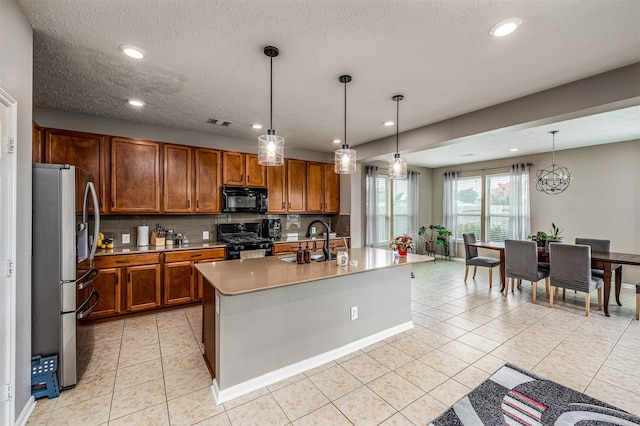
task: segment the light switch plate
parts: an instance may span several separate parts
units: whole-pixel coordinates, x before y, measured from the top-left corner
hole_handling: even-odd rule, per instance
[[[203,240],[209,240],[210,236],[210,235],[209,231],[203,231]]]
[[[130,244],[130,234],[122,234],[122,244]]]

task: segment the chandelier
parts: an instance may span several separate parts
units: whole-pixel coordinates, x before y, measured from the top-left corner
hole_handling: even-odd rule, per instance
[[[536,189],[538,191],[553,195],[559,194],[565,191],[569,186],[571,179],[571,174],[569,169],[564,166],[556,164],[555,159],[555,134],[559,132],[556,129],[547,133],[552,134],[553,141],[552,150],[552,163],[551,165],[537,171],[536,176],[537,176]]]
[[[399,134],[399,102],[404,99],[403,95],[396,95],[392,97],[392,100],[396,102],[397,106],[396,133],[396,152],[393,159],[389,160],[388,175],[390,179],[407,179],[407,162],[405,158],[401,158],[399,152],[398,146]]]

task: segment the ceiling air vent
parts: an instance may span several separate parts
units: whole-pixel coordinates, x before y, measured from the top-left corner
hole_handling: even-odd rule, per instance
[[[229,127],[232,123],[232,122],[224,120],[215,119],[213,118],[209,118],[207,121],[208,124],[213,124],[217,126],[225,127]]]

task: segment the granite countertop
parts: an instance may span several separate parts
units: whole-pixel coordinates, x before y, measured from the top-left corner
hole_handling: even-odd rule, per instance
[[[209,242],[203,242],[191,243],[183,245],[157,246],[147,246],[143,247],[133,246],[120,246],[113,249],[98,249],[96,252],[96,256],[131,254],[137,254],[175,251],[184,250],[206,249],[211,248],[226,248],[226,244],[216,241]]]
[[[327,240],[323,237],[318,236],[314,237],[308,237],[300,236],[296,239],[292,239],[288,240],[285,235],[279,240],[273,242],[274,244],[285,243],[291,243],[313,241],[323,241]],[[334,237],[330,237],[330,240],[341,240],[344,238],[350,238],[350,235],[338,235]]]
[[[405,257],[395,257],[393,251],[366,247],[349,249],[349,260],[357,260],[357,266],[338,267],[336,261],[322,262],[313,261],[308,264],[298,264],[280,260],[284,257],[291,259],[291,255],[285,256],[274,256],[254,259],[230,260],[223,262],[206,262],[197,264],[196,267],[206,280],[224,295],[235,295],[335,277],[343,275],[355,274],[380,269],[434,260],[431,256],[409,254]]]

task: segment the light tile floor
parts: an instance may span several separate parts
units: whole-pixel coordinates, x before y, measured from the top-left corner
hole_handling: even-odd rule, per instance
[[[633,320],[635,309],[635,290],[623,288],[622,307],[610,304],[610,319],[597,310],[594,296],[590,318],[584,317],[584,295],[572,293],[549,309],[543,291],[539,290],[537,306],[531,303],[531,286],[527,283],[506,298],[501,297],[497,283],[489,290],[486,270],[481,267],[475,281],[462,282],[464,266],[461,262],[440,260],[415,266],[412,294],[413,329],[335,361],[218,406],[214,405],[208,372],[201,354],[201,308],[193,307],[95,325],[95,348],[92,358],[82,357],[80,364],[87,369],[75,389],[65,391],[56,399],[39,399],[28,425],[301,425],[425,425],[508,361],[636,414],[640,414],[640,322]]]

